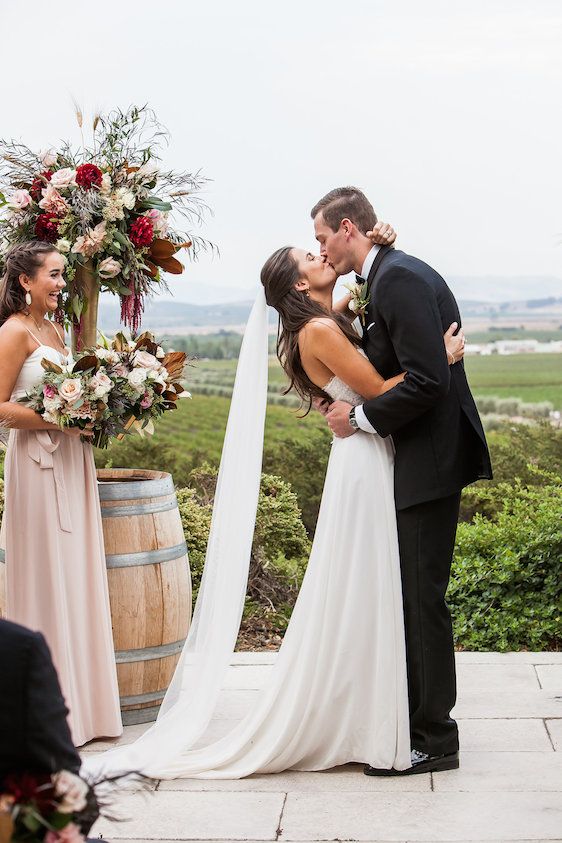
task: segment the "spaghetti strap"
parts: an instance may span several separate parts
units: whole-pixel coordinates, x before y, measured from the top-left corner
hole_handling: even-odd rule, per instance
[[[67,348],[65,344],[63,340],[61,338],[60,334],[57,329],[54,323],[55,322],[49,321],[51,320],[46,320],[51,326],[55,332],[58,342],[62,345],[66,352]]]
[[[22,320],[19,320],[23,326],[37,343],[39,347],[44,345],[35,335],[25,324]]]

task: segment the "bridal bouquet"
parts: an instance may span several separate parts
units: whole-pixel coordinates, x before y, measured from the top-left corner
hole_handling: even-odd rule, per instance
[[[93,444],[100,448],[107,447],[112,437],[121,438],[132,429],[142,436],[154,433],[154,420],[165,412],[176,408],[178,399],[191,397],[181,384],[187,355],[182,352],[165,353],[150,333],[146,332],[134,342],[119,332],[110,345],[105,338],[103,344],[80,355],[76,361],[66,365],[58,365],[47,359],[41,360],[45,373],[41,381],[20,401],[41,415],[45,421],[59,426],[93,430]]]
[[[173,172],[160,168],[158,148],[165,133],[148,107],[131,107],[125,112],[118,110],[94,118],[92,144],[75,150],[67,142],[59,149],[33,150],[21,143],[0,140],[0,272],[3,253],[14,244],[35,239],[51,242],[67,257],[66,284],[57,314],[60,322],[67,318],[79,332],[82,313],[88,309],[88,298],[97,301],[97,290],[106,290],[121,297],[121,321],[136,333],[140,324],[146,295],[166,287],[161,271],[179,275],[185,267],[173,256],[179,249],[192,247],[194,256],[200,248],[214,248],[207,241],[174,227],[170,212],[190,223],[200,222],[207,207],[197,195],[206,182],[198,173]],[[84,282],[84,268],[97,287],[95,297]],[[82,132],[83,117],[77,108],[78,123]]]

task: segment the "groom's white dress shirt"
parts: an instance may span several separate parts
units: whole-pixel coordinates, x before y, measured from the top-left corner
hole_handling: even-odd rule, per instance
[[[355,417],[359,428],[368,433],[376,433],[375,428],[371,425],[366,416],[362,405],[358,405],[355,410]],[[360,275],[365,280],[367,280],[375,258],[380,248],[380,245],[373,245],[366,257],[364,261]]]

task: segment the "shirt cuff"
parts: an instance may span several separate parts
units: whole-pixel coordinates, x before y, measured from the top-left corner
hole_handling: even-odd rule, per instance
[[[368,420],[363,409],[363,405],[359,405],[355,407],[355,418],[360,429],[364,431],[372,434],[377,433],[375,429]]]

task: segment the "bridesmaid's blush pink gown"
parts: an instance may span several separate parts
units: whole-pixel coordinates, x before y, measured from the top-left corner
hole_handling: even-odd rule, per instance
[[[100,508],[92,446],[61,432],[46,431],[11,430],[5,461],[5,508],[2,529],[6,558],[6,605],[8,618],[44,634],[50,647],[70,715],[69,719],[74,743],[79,746],[96,737],[121,735],[122,728],[113,644]],[[26,360],[18,377],[11,400],[21,397],[42,377],[41,359],[46,358],[60,364],[62,354],[49,346],[39,345]]]

